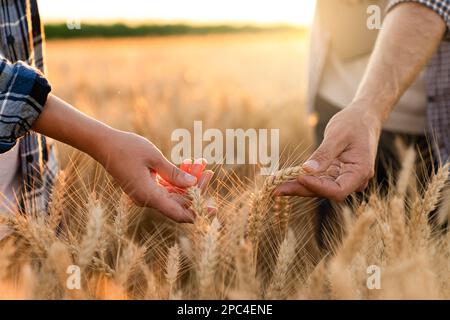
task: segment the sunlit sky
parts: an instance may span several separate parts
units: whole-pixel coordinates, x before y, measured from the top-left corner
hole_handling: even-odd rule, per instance
[[[126,21],[130,22],[155,21],[165,22],[169,21],[203,23],[246,23],[269,24],[285,23],[299,25],[306,25],[310,23],[313,15],[315,0],[124,0],[38,0],[43,19],[47,21],[63,21],[76,18],[85,21]]]

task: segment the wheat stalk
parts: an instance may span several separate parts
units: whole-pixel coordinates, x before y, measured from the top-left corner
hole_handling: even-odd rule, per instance
[[[331,259],[329,267],[329,279],[333,297],[339,299],[356,299],[360,296],[350,270],[351,263],[356,254],[360,251],[367,236],[367,232],[375,219],[375,215],[371,209],[368,209],[365,213],[361,215],[355,223],[352,230],[347,235],[343,241],[341,246],[337,251],[334,257]]]
[[[58,178],[53,191],[51,200],[48,211],[49,213],[48,223],[49,227],[54,230],[58,227],[61,222],[64,210],[65,210],[64,206],[65,194],[67,190],[67,175],[65,171],[59,171]]]
[[[402,198],[405,196],[407,190],[413,174],[416,158],[416,153],[413,145],[406,150],[402,164],[402,168],[398,176],[398,178],[396,190],[398,195]]]
[[[388,254],[391,259],[400,259],[405,251],[406,230],[405,215],[404,202],[402,196],[395,196],[390,203],[390,219],[391,217],[390,225],[390,229],[392,233],[392,240],[391,245],[388,249]]]
[[[450,165],[448,162],[447,164],[439,168],[437,172],[433,177],[426,190],[422,200],[421,207],[421,214],[426,215],[435,210],[438,203],[440,199],[441,193],[445,185],[448,180]]]

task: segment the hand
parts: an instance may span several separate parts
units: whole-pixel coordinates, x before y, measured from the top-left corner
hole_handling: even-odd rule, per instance
[[[193,222],[194,214],[187,209],[188,204],[184,196],[174,192],[169,188],[163,186],[158,182],[165,181],[175,188],[183,189],[198,184],[204,190],[212,177],[212,171],[205,171],[195,177],[179,169],[168,161],[154,145],[146,139],[135,134],[123,132],[112,128],[80,112],[66,102],[53,95],[50,95],[43,111],[33,125],[33,130],[67,144],[79,150],[88,154],[104,166],[107,171],[117,180],[119,184],[135,203],[142,206],[151,206],[177,222]]]
[[[337,201],[343,201],[351,193],[357,191],[363,191],[374,174],[374,168],[382,120],[378,116],[370,111],[369,105],[365,103],[354,103],[338,113],[331,119],[326,128],[323,142],[303,166],[307,174],[298,177],[296,181],[285,183],[275,190],[274,195],[278,196],[287,195],[295,195],[305,197],[322,197]]]
[[[185,207],[186,199],[180,194],[171,190],[159,182],[162,179],[175,188],[182,189],[196,185],[198,181],[203,185],[208,183],[212,175],[199,176],[199,181],[196,177],[181,170],[166,159],[162,154],[150,141],[136,134],[112,130],[94,156],[117,181],[122,188],[136,204],[155,208],[168,217],[177,222],[193,222],[194,214]]]

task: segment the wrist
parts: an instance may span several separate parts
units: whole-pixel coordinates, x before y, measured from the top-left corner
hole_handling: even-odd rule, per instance
[[[392,106],[396,103],[391,101],[391,99],[386,98],[381,100],[377,98],[363,97],[356,97],[351,104],[353,108],[364,114],[373,121],[375,121],[378,125],[382,126],[388,118],[392,109]]]
[[[360,101],[354,101],[348,108],[350,112],[354,113],[357,117],[361,121],[364,126],[373,130],[378,134],[381,132],[385,119],[384,113],[378,108],[369,107],[368,102]]]
[[[93,131],[90,136],[92,137],[87,141],[85,150],[81,150],[92,156],[91,157],[104,166],[108,163],[110,157],[114,151],[113,149],[114,141],[116,141],[119,131],[107,125],[100,122],[97,122],[95,126],[92,127]]]

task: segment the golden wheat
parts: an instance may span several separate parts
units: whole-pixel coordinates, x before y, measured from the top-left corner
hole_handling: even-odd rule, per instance
[[[192,299],[207,298],[230,299],[294,298],[307,299],[401,299],[430,298],[450,299],[450,234],[446,228],[436,226],[427,217],[439,207],[447,181],[448,163],[429,178],[415,183],[418,170],[414,164],[418,158],[413,148],[402,147],[402,171],[393,173],[398,181],[382,194],[372,187],[364,198],[335,208],[337,216],[343,217],[343,226],[334,225],[326,232],[325,247],[319,250],[310,226],[316,219],[315,203],[296,198],[271,198],[275,188],[284,182],[294,180],[304,172],[298,165],[275,172],[255,189],[256,177],[249,166],[238,165],[217,170],[217,177],[208,191],[217,201],[218,213],[209,217],[206,196],[197,188],[188,189],[188,199],[196,218],[193,225],[175,225],[153,210],[135,208],[104,172],[88,161],[71,156],[72,150],[60,144],[60,159],[65,172],[60,174],[47,215],[30,212],[0,215],[0,223],[9,225],[14,232],[9,239],[0,241],[0,287],[0,298],[63,299]],[[79,41],[49,43],[50,77],[58,93],[81,109],[118,128],[134,131],[150,139],[167,155],[171,152],[170,131],[179,128],[191,128],[194,119],[203,119],[205,127],[224,129],[240,127],[259,128],[281,128],[280,144],[291,154],[308,153],[288,146],[288,142],[299,143],[299,137],[304,137],[306,146],[311,143],[311,131],[301,107],[305,101],[302,91],[303,75],[292,71],[305,69],[305,60],[298,57],[306,54],[306,42],[295,36],[270,35],[236,37],[196,38],[121,40],[114,42],[116,50],[110,50],[112,42],[98,39],[90,47]],[[81,267],[81,289],[68,291],[66,268],[71,262]],[[373,291],[367,285],[369,266],[381,268],[381,288]],[[85,64],[86,58],[96,66],[87,80],[80,66]],[[439,223],[444,226],[448,221],[448,202],[443,202]],[[280,164],[301,163],[303,159],[286,157]],[[242,61],[253,73],[247,76],[235,61]],[[109,73],[107,65],[117,65],[120,60],[121,72]],[[230,63],[224,63],[222,52],[226,41]]]

